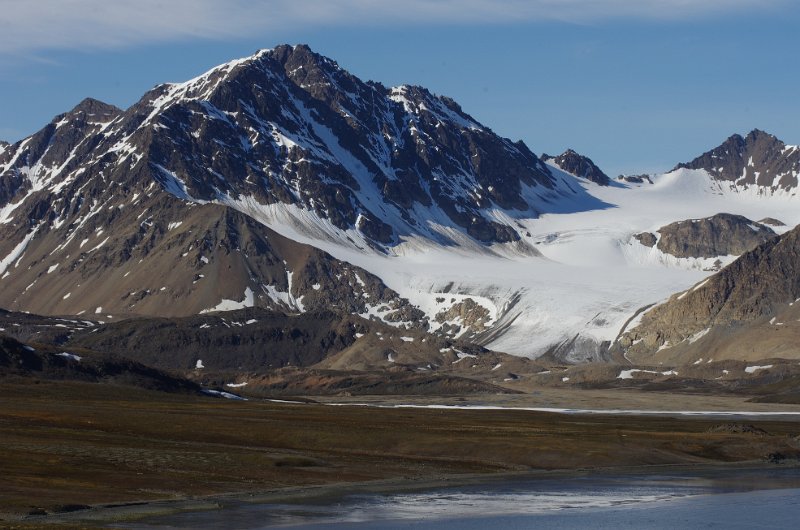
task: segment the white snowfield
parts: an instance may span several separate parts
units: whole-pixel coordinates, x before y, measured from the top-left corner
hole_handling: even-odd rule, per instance
[[[745,368],[745,372],[749,374],[752,374],[756,372],[756,371],[769,369],[773,367],[773,365],[762,365],[760,366],[749,366]]]
[[[656,371],[637,369],[630,369],[628,370],[621,370],[619,376],[618,374],[617,379],[633,379],[635,373],[642,373],[658,375],[678,375],[678,372],[674,370],[662,371]]]
[[[77,355],[66,352],[62,352],[55,355],[71,360],[73,360],[79,362],[82,360],[82,357]]]
[[[780,233],[800,223],[800,200],[796,195],[764,188],[741,189],[716,182],[703,170],[681,170],[653,177],[654,184],[613,184],[605,188],[550,166],[561,184],[581,188],[573,200],[562,200],[549,208],[564,213],[548,213],[535,218],[498,210],[495,217],[517,228],[523,238],[521,242],[485,247],[462,235],[450,233],[457,245],[446,246],[422,237],[405,238],[386,255],[370,249],[357,231],[341,231],[312,213],[293,206],[262,206],[250,200],[228,202],[285,236],[319,247],[340,259],[370,271],[433,318],[442,308],[441,298],[462,300],[469,297],[490,311],[490,324],[480,341],[492,349],[535,359],[550,347],[579,337],[570,360],[583,360],[592,356],[601,341],[614,341],[627,321],[642,307],[662,302],[674,294],[692,288],[713,273],[710,267],[716,259],[679,259],[640,244],[632,235],[646,231],[655,233],[662,226],[680,220],[701,218],[724,212],[743,215],[755,221],[771,216],[784,222],[788,227],[772,228]],[[427,221],[434,232],[440,227],[434,218]],[[721,256],[724,265],[736,256]]]

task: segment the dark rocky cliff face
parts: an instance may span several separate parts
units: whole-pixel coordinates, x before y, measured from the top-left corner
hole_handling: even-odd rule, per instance
[[[797,188],[800,171],[800,149],[796,146],[788,146],[774,136],[756,129],[752,131],[746,136],[734,135],[727,139],[723,144],[687,163],[681,164],[674,168],[703,169],[709,172],[715,179],[743,188],[759,186],[777,190],[788,190]]]
[[[776,235],[774,231],[766,225],[754,222],[740,215],[721,213],[708,218],[679,221],[665,226],[658,230],[659,237],[651,233],[637,234],[633,236],[646,246],[655,246],[663,252],[681,258],[708,258],[722,256],[743,254]]]
[[[532,187],[551,195],[556,192],[550,172],[524,144],[503,139],[471,118],[451,99],[433,95],[422,87],[406,86],[390,89],[374,82],[364,82],[304,46],[284,46],[221,66],[187,83],[157,86],[126,112],[94,100],[86,100],[35,135],[0,152],[0,205],[12,202],[34,188],[98,176],[129,188],[156,180],[163,188],[181,198],[208,201],[251,199],[261,205],[286,204],[308,210],[342,230],[356,230],[377,244],[391,244],[399,235],[420,232],[430,236],[425,219],[446,220],[454,227],[483,242],[513,241],[519,237],[512,227],[496,223],[485,213],[490,206],[536,214],[538,208],[523,197],[523,187]]]
[[[200,201],[251,199],[261,205],[294,205],[332,223],[339,230],[357,230],[375,245],[392,244],[401,235],[420,233],[432,236],[425,220],[443,221],[484,243],[518,240],[515,229],[492,220],[485,210],[491,207],[536,212],[521,193],[526,186],[553,191],[552,176],[538,158],[523,145],[499,137],[469,116],[452,100],[433,95],[422,87],[406,86],[390,89],[376,83],[362,81],[340,68],[334,61],[316,54],[304,46],[282,46],[224,66],[186,84],[158,86],[127,112],[122,127],[132,132],[121,139],[125,148],[145,154],[149,169],[166,186],[174,182],[187,196]]]
[[[609,185],[610,179],[590,158],[579,154],[572,149],[568,149],[567,151],[555,157],[547,155],[542,155],[543,160],[551,161],[563,170],[568,172],[576,176],[587,179],[599,185],[604,186]]]
[[[637,240],[643,245],[651,248],[655,246],[658,240],[657,236],[655,234],[648,232],[642,232],[644,233],[635,234],[633,237]]]
[[[356,333],[365,334],[373,324],[360,318],[329,311],[311,312],[290,316],[283,313],[256,308],[250,308],[213,315],[202,315],[172,319],[133,319],[115,323],[109,323],[95,329],[74,333],[65,347],[83,347],[110,352],[162,369],[186,371],[196,368],[198,359],[207,370],[262,371],[288,366],[307,367],[319,362],[327,356],[344,349],[356,341]]]

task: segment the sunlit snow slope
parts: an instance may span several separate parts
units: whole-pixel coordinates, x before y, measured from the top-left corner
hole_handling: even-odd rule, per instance
[[[734,212],[756,220],[772,216],[789,226],[775,229],[779,232],[800,223],[800,204],[794,195],[739,191],[718,183],[702,170],[680,170],[653,178],[654,184],[613,183],[608,188],[564,174],[556,166],[551,169],[558,178],[568,179],[608,206],[579,212],[545,214],[538,218],[516,220],[523,227],[524,241],[542,255],[527,252],[522,244],[447,247],[419,238],[411,238],[392,248],[389,255],[354,250],[352,246],[327,240],[313,240],[272,218],[263,218],[271,227],[289,237],[304,240],[381,277],[387,285],[424,310],[432,318],[455,298],[471,297],[489,310],[491,320],[480,338],[489,348],[525,356],[537,357],[551,350],[571,360],[584,360],[603,356],[602,341],[612,341],[639,308],[661,301],[712,274],[713,259],[676,258],[643,245],[633,238],[634,233],[655,230],[676,220],[706,217],[721,212]],[[735,256],[720,257],[725,264]]]

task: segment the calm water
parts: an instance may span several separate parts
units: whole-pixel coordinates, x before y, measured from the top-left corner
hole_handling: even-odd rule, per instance
[[[238,503],[213,512],[188,513],[141,522],[128,528],[258,529],[267,528],[320,529],[412,529],[557,528],[800,528],[800,469],[784,469],[777,467],[773,470],[753,470],[692,474],[625,477],[552,478],[443,489],[421,493],[408,493],[385,495],[346,495],[334,500],[287,505]]]

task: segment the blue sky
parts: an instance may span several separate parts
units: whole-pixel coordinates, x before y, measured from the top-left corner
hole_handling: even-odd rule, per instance
[[[0,140],[17,141],[89,96],[126,108],[156,83],[186,80],[217,64],[281,43],[306,43],[360,77],[389,85],[418,84],[457,100],[467,112],[503,136],[524,140],[534,152],[556,154],[570,147],[591,157],[610,174],[666,170],[722,142],[728,135],[761,128],[792,144],[800,144],[800,106],[798,102],[800,42],[800,1],[779,0],[408,0],[399,3],[374,0],[141,0],[137,2],[98,0],[4,0],[0,25]]]

